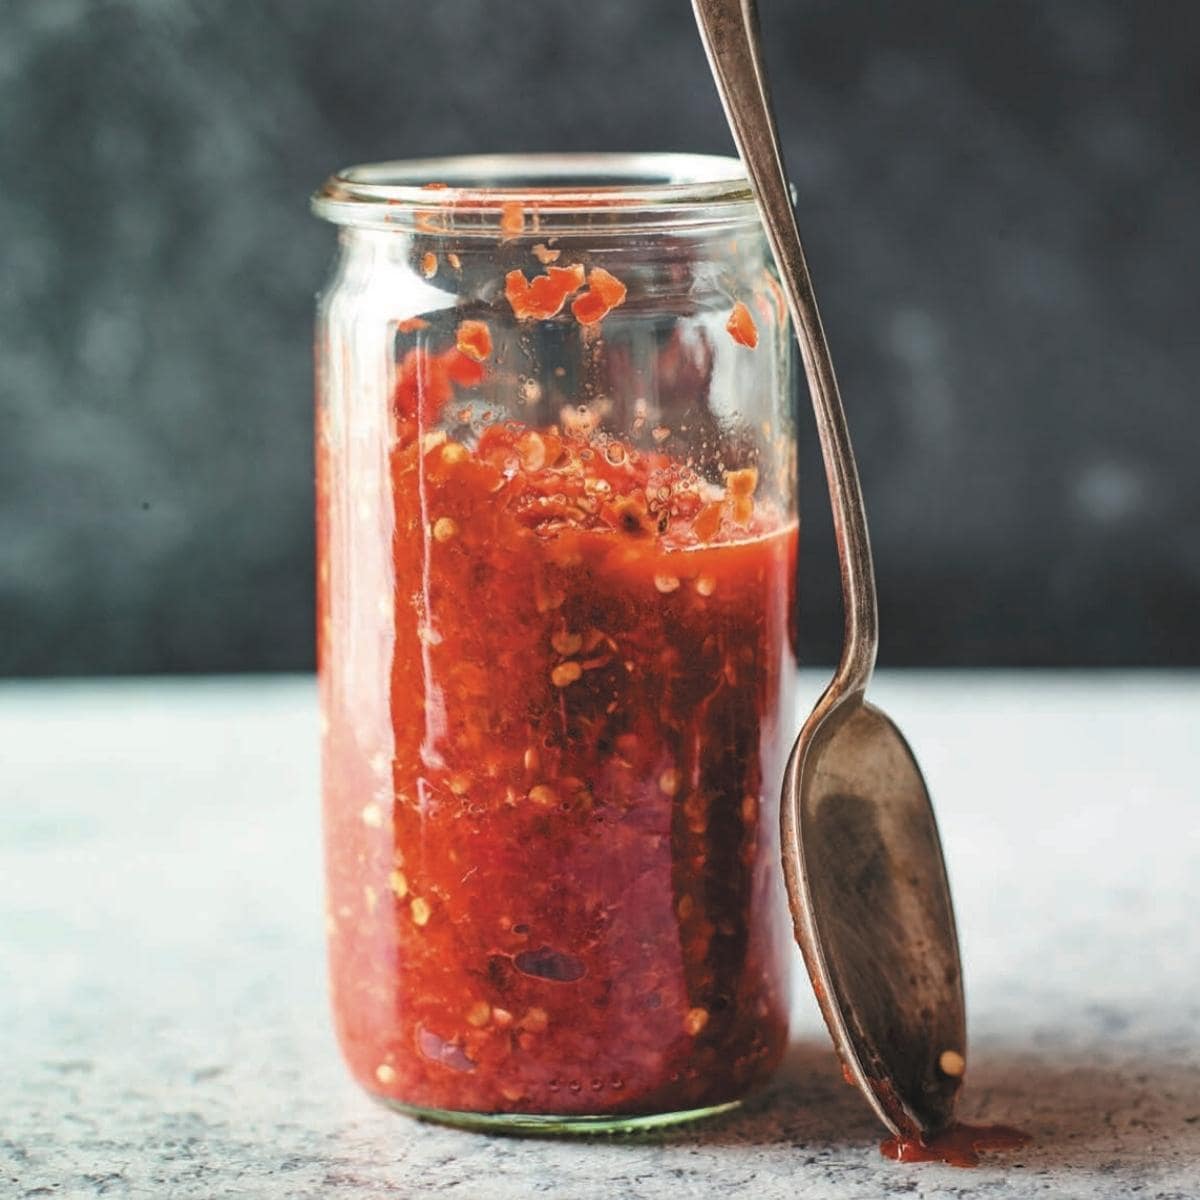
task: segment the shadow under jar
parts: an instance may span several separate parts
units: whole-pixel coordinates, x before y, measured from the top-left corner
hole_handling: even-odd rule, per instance
[[[779,867],[778,793],[794,728],[796,497],[791,332],[752,199],[738,161],[690,155],[450,158],[354,168],[330,179],[314,200],[315,212],[340,225],[340,254],[320,300],[316,342],[319,647],[329,962],[337,1035],[354,1077],[373,1095],[418,1116],[466,1125],[567,1130],[631,1128],[701,1116],[736,1104],[779,1063],[787,1038],[792,944]]]

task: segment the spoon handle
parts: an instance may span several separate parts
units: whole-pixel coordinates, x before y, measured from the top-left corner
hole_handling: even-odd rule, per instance
[[[761,54],[755,0],[692,0],[699,29],[734,139],[749,175],[794,322],[811,395],[829,488],[839,557],[845,624],[842,658],[830,692],[864,692],[874,666],[879,640],[874,572],[863,499],[846,420],[791,201]]]

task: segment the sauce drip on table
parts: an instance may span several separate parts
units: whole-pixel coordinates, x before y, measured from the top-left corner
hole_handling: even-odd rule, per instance
[[[892,1137],[881,1143],[880,1150],[885,1157],[904,1163],[935,1162],[965,1168],[979,1166],[981,1152],[1016,1149],[1030,1141],[1029,1135],[1013,1127],[1002,1125],[975,1125],[956,1123],[927,1141],[919,1138]]]

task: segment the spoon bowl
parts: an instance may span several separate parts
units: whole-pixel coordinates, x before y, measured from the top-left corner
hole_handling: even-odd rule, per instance
[[[886,715],[856,694],[819,707],[797,740],[785,774],[782,826],[785,870],[797,934],[822,1012],[847,1070],[889,1130],[902,1137],[929,1137],[950,1124],[964,1064],[965,1026],[961,973],[953,912],[936,824],[924,780],[907,742]]]

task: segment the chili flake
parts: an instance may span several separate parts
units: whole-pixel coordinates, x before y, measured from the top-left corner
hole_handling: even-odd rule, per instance
[[[588,291],[579,296],[572,304],[572,313],[580,324],[589,325],[598,323],[614,308],[623,303],[626,297],[627,289],[623,283],[603,268],[595,267],[587,275]]]
[[[545,274],[536,276],[528,281],[521,270],[510,271],[505,278],[505,293],[515,315],[520,319],[532,318],[548,319],[556,315],[562,308],[567,298],[584,284],[585,275],[582,264],[575,264],[569,267],[550,266]]]
[[[726,325],[726,329],[735,342],[752,349],[756,348],[758,341],[758,333],[756,325],[748,308],[743,302],[739,301],[734,304]]]
[[[485,322],[478,320],[464,320],[458,327],[456,341],[457,348],[460,352],[477,361],[482,361],[492,353],[492,341],[489,329]]]
[[[754,466],[725,472],[726,487],[730,495],[734,497],[751,497],[756,490],[758,479],[758,471]]]

